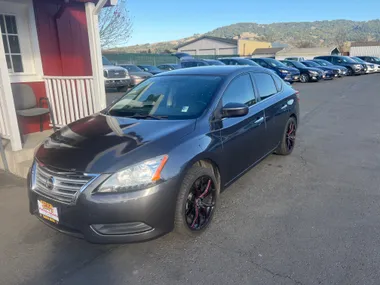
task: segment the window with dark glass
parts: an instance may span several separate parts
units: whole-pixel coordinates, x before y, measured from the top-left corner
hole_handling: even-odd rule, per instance
[[[240,103],[245,104],[250,107],[256,103],[256,99],[253,88],[252,83],[250,76],[247,74],[238,77],[231,82],[224,93],[222,99],[223,106],[229,103]]]
[[[279,76],[275,75],[272,76],[275,82],[277,89],[278,92],[281,91],[282,87],[282,83],[283,81]]]
[[[260,95],[261,99],[265,99],[277,93],[277,89],[274,81],[271,75],[263,73],[255,73],[254,76],[257,89]]]
[[[16,17],[12,15],[8,15],[0,14],[0,26],[3,42],[5,53],[8,70],[13,73],[17,73],[24,72],[22,61],[22,57],[21,52],[18,32],[16,20]]]

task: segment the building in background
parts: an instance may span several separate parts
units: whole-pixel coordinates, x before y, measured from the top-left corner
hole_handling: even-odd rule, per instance
[[[276,57],[274,57],[278,60],[282,60],[286,58],[293,57],[303,57],[307,60],[308,59],[312,59],[317,56],[332,55],[340,55],[340,50],[336,47],[319,47],[315,48],[295,48],[283,49],[283,50],[276,53]]]
[[[260,48],[271,48],[271,43],[267,42],[263,42],[241,39],[230,39],[207,36],[203,36],[201,37],[185,43],[177,47],[177,52],[183,52],[187,53],[191,55],[229,55],[250,56],[255,49]]]
[[[275,58],[275,57],[277,53],[278,52],[284,49],[284,47],[279,47],[277,48],[257,48],[252,54],[252,58],[259,58],[263,57],[264,58]]]
[[[350,56],[371,56],[380,57],[380,42],[352,42],[351,45],[350,52]]]

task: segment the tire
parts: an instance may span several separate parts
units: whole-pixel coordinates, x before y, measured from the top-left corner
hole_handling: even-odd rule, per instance
[[[281,141],[281,142],[277,150],[276,149],[276,154],[283,155],[287,155],[291,154],[294,149],[296,137],[297,123],[296,119],[294,117],[290,117],[287,122],[285,126],[283,135]],[[292,141],[292,145],[293,146],[289,147],[289,143],[288,139],[289,139],[288,135],[291,124],[292,125],[294,126],[294,133],[291,135],[295,138]]]
[[[300,77],[300,82],[305,83],[310,81],[310,78],[308,74],[301,74]]]
[[[189,169],[184,178],[177,198],[174,225],[174,232],[182,236],[189,237],[196,237],[203,233],[209,226],[215,213],[220,192],[220,186],[217,180],[213,169],[204,167],[198,165],[194,165]],[[197,188],[193,188],[196,184],[202,177],[207,177],[207,181],[211,180],[209,191],[210,195],[213,193],[212,199],[206,202],[214,206],[207,209],[205,213],[207,214],[208,210],[210,215],[205,223],[201,228],[197,229],[196,226],[200,226],[202,221],[200,211],[199,212],[199,217],[198,224],[195,222],[196,210],[190,207],[197,205],[196,198],[193,204],[188,200],[196,195],[192,196],[192,190]],[[211,196],[205,195],[206,199]],[[192,215],[195,219],[190,219]],[[206,185],[206,189],[203,193],[208,189]],[[193,230],[190,226],[194,226]],[[185,215],[188,211],[188,216]],[[197,208],[201,209],[205,208]],[[202,220],[206,221],[206,219]]]
[[[116,88],[118,92],[124,92],[128,90],[128,86],[121,86],[123,87],[118,87]]]
[[[346,75],[347,76],[353,76],[354,73],[352,69],[348,67],[347,70],[348,68]]]

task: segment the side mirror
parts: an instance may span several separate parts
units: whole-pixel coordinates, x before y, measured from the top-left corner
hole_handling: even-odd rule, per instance
[[[222,116],[223,118],[230,117],[239,117],[247,115],[249,110],[247,105],[240,103],[227,103],[222,109]]]

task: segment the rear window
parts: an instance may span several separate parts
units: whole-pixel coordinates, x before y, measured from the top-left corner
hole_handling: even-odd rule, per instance
[[[272,76],[275,82],[276,87],[278,92],[280,92],[282,89],[283,80],[278,76],[274,74]]]
[[[263,73],[255,73],[254,76],[256,85],[261,98],[261,99],[265,99],[277,93],[278,92],[273,78],[271,75]]]

